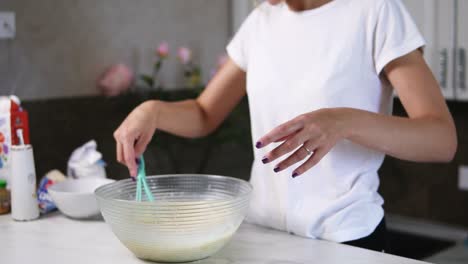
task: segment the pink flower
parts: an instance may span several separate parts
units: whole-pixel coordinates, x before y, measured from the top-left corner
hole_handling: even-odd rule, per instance
[[[169,54],[170,51],[169,44],[165,41],[161,43],[157,49],[156,54],[158,57],[163,58],[167,58]]]
[[[185,65],[186,65],[191,61],[192,57],[192,51],[188,48],[184,47],[180,47],[178,50],[178,58],[181,63]]]
[[[129,69],[126,65],[122,64],[118,64],[110,67],[102,74],[97,83],[98,88],[104,95],[109,96],[115,96],[120,94],[128,90],[132,84],[134,79],[134,75],[131,69]]]

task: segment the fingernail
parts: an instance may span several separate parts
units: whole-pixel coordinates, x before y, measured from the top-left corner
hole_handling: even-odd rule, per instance
[[[274,169],[274,173],[275,171],[276,173],[280,171],[280,168],[279,167],[275,167]]]
[[[269,162],[268,158],[264,157],[262,160],[263,163],[265,164]]]
[[[256,148],[261,148],[262,146],[262,144],[259,140],[256,144]]]
[[[294,177],[295,179],[298,175],[299,177],[299,174],[295,172],[292,174],[293,179]]]
[[[135,182],[136,182],[136,177],[131,176],[132,181]]]

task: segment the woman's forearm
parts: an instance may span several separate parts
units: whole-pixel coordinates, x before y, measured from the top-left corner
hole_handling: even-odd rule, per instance
[[[178,136],[190,138],[195,138],[204,136],[210,133],[215,128],[210,123],[205,113],[196,100],[187,100],[176,102],[167,102],[155,100],[147,103],[152,104],[153,112],[155,115],[156,129],[167,132]]]
[[[438,117],[429,117],[409,118],[383,115],[357,109],[341,108],[343,115],[341,115],[344,126],[344,137],[354,142],[375,150],[380,151],[399,159],[422,162],[446,162],[452,160],[457,148],[457,139],[455,127],[453,121]]]
[[[232,60],[228,60],[225,64],[210,82],[206,88],[197,99],[177,102],[173,102],[151,101],[157,129],[179,136],[193,138],[205,136],[215,130],[224,120],[246,94],[246,73],[236,65]]]

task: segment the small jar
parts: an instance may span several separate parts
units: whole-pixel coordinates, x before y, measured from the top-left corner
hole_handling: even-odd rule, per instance
[[[10,204],[11,206],[10,197],[10,193],[6,188],[7,183],[5,180],[1,179],[0,180],[0,215],[9,213],[10,211]]]

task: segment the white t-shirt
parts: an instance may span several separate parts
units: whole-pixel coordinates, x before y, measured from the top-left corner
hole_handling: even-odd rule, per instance
[[[227,48],[230,58],[247,73],[247,91],[250,105],[252,136],[254,142],[275,127],[301,114],[323,108],[350,107],[387,115],[391,114],[392,90],[381,73],[384,67],[391,61],[423,46],[424,41],[414,22],[400,0],[335,0],[318,8],[301,12],[292,12],[285,3],[274,5],[265,2],[258,6],[245,21]],[[383,217],[383,200],[377,192],[379,180],[377,171],[383,162],[384,154],[343,139],[314,167],[298,178],[292,179],[291,174],[298,165],[279,173],[273,173],[275,162],[265,165],[261,162],[262,157],[276,145],[253,151],[255,158],[250,179],[254,189],[247,221],[304,236],[340,242],[354,240],[371,234]]]

